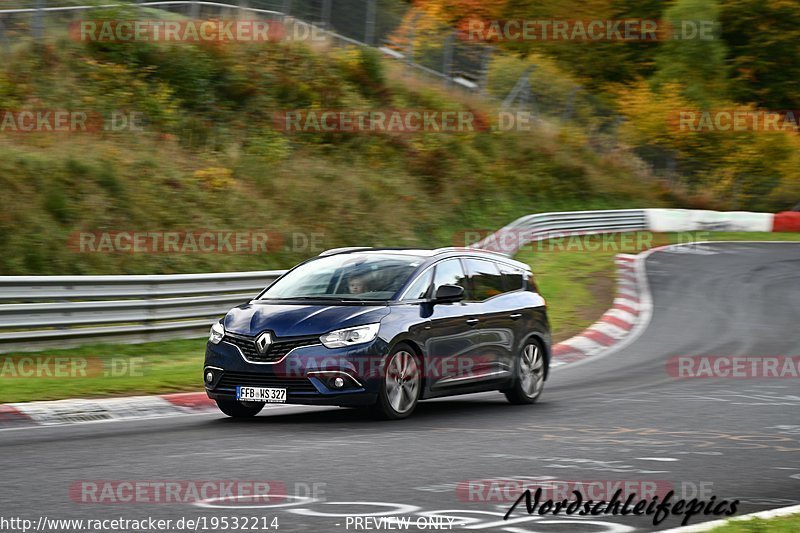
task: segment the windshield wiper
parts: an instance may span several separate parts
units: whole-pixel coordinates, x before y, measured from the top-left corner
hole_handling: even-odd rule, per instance
[[[279,298],[271,297],[263,297],[260,299],[275,300],[339,300],[339,297],[323,296],[297,296],[293,297],[283,297]]]
[[[295,297],[275,298],[267,297],[263,297],[259,300],[292,301],[323,301],[346,302],[359,302],[368,303],[385,301],[386,299],[377,300],[357,298],[349,298],[326,296],[299,296]]]

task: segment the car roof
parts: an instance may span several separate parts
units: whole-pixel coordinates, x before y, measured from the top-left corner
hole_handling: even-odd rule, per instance
[[[455,247],[449,247],[433,249],[396,248],[346,247],[348,248],[338,248],[324,251],[319,256],[325,256],[356,253],[361,254],[392,254],[408,256],[424,257],[430,260],[425,262],[431,262],[439,259],[453,257],[471,257],[487,259],[503,262],[526,270],[530,270],[529,265],[516,260],[507,255],[497,252],[475,248]]]

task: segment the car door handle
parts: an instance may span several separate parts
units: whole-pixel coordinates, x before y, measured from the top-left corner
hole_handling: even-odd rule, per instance
[[[521,318],[522,316],[522,314],[520,313],[515,313],[510,315],[510,318],[515,320]]]
[[[479,319],[475,318],[471,319],[467,319],[466,322],[468,324],[475,324],[479,322]]]

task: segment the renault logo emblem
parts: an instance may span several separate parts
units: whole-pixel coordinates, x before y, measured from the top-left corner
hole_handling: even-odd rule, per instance
[[[269,332],[265,332],[258,336],[255,342],[258,351],[262,354],[266,353],[272,343],[272,338]]]

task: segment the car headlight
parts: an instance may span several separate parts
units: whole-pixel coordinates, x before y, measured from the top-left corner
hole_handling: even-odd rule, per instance
[[[366,325],[349,328],[333,331],[321,336],[320,340],[325,347],[330,348],[337,348],[361,344],[369,342],[375,339],[378,333],[380,323],[375,323]]]
[[[219,344],[225,335],[225,331],[224,327],[221,322],[216,322],[211,328],[209,338],[208,340],[213,344]]]

